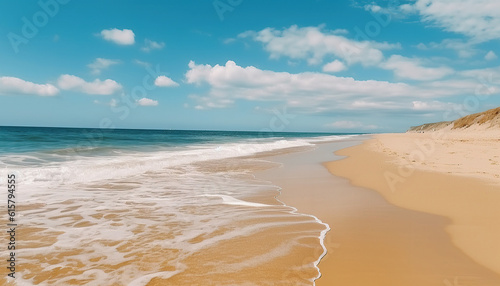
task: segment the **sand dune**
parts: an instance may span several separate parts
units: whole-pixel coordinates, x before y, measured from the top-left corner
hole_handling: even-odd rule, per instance
[[[454,121],[446,121],[434,123],[430,123],[412,127],[407,132],[415,132],[420,133],[434,131],[480,131],[488,130],[493,131],[500,131],[500,107],[492,109],[486,111],[465,116],[461,118]]]

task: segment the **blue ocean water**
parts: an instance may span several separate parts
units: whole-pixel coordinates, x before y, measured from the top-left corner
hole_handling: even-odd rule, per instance
[[[149,130],[127,129],[90,129],[68,128],[32,127],[0,127],[0,153],[18,153],[44,151],[51,151],[56,152],[70,149],[81,155],[93,155],[88,151],[92,150],[96,154],[102,154],[112,150],[138,150],[145,151],[165,148],[223,144],[227,143],[250,142],[270,142],[274,140],[305,138],[313,138],[338,135],[348,135],[344,133],[309,133],[287,132],[256,132],[234,131],[198,131],[176,130]]]

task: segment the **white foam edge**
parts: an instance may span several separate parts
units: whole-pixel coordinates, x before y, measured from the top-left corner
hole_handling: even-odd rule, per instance
[[[276,185],[269,181],[266,181],[271,185],[277,188],[278,194],[273,198],[277,201],[282,204],[283,207],[286,207],[291,209],[290,213],[293,214],[309,217],[313,218],[317,223],[322,225],[326,228],[321,231],[319,236],[320,244],[323,250],[322,254],[319,257],[314,263],[314,267],[318,270],[318,275],[312,279],[313,285],[314,286],[316,285],[316,280],[320,278],[322,275],[318,265],[326,254],[328,252],[324,242],[327,234],[331,229],[330,225],[322,221],[316,216],[310,214],[300,213],[298,209],[285,203],[278,198],[282,193],[282,187]],[[281,167],[284,164],[280,163]],[[253,175],[254,179],[257,176]]]
[[[292,206],[290,206],[286,204],[277,197],[282,194],[282,188],[278,186],[276,187],[280,188],[278,190],[279,194],[274,198],[279,202],[283,204],[283,205],[292,209],[291,213],[292,213],[313,218],[317,223],[322,225],[326,228],[325,229],[321,231],[319,236],[320,244],[323,250],[322,254],[319,257],[314,263],[314,267],[318,270],[318,275],[312,280],[313,286],[317,285],[314,282],[322,276],[322,274],[319,268],[319,264],[323,258],[327,253],[327,249],[324,243],[326,235],[331,229],[329,225],[329,224],[326,223],[321,221],[320,219],[313,215],[307,214],[302,213],[298,212],[298,209]]]
[[[210,195],[206,194],[201,196],[206,197],[218,197],[222,199],[222,203],[224,204],[231,205],[235,205],[253,207],[270,207],[273,205],[270,205],[258,203],[249,202],[237,199],[231,196],[225,195]]]

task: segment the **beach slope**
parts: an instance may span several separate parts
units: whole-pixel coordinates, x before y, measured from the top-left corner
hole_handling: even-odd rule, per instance
[[[462,263],[462,270],[457,272],[452,279],[443,278],[445,282],[450,281],[450,285],[499,285],[500,263],[500,248],[497,243],[500,239],[500,225],[497,221],[500,217],[500,146],[500,107],[483,113],[474,114],[455,121],[424,125],[412,128],[405,134],[386,134],[376,135],[362,144],[342,150],[336,153],[348,158],[326,163],[327,168],[335,175],[346,178],[354,185],[377,191],[390,203],[403,208],[440,216],[449,219],[444,228],[451,244],[489,272],[475,272],[464,258],[461,262],[454,258],[453,263]],[[432,232],[425,231],[419,235],[426,236],[432,240]],[[436,239],[432,245],[438,246],[440,242]],[[433,263],[430,261],[421,261],[421,263]],[[451,283],[455,279],[461,282]]]

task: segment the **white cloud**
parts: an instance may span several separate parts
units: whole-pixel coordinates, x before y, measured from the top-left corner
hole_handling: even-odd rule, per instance
[[[421,50],[428,50],[429,48],[423,43],[419,43],[416,47]]]
[[[198,97],[192,97],[201,105],[207,108],[223,108],[233,103],[235,99],[257,100],[264,101],[283,101],[294,107],[318,111],[334,109],[341,104],[351,104],[351,99],[361,97],[368,97],[372,100],[378,100],[389,97],[404,97],[415,93],[409,85],[402,83],[393,83],[372,80],[358,81],[349,77],[337,77],[329,74],[307,72],[296,74],[292,74],[285,72],[276,72],[263,70],[253,67],[241,67],[232,61],[228,61],[225,66],[196,65],[193,61],[189,65],[190,69],[186,74],[186,81],[191,84],[201,85],[206,83],[211,87],[208,96]]]
[[[445,67],[423,67],[421,61],[422,60],[404,57],[400,55],[393,55],[385,62],[380,66],[385,69],[393,70],[395,75],[400,78],[404,78],[408,79],[424,81],[431,80],[436,80],[444,77],[453,73],[454,72],[451,68]]]
[[[136,101],[136,103],[137,105],[142,106],[157,106],[159,105],[158,101],[147,98],[142,98]]]
[[[349,31],[345,29],[336,29],[330,32],[333,34],[340,35],[345,35],[349,34]]]
[[[162,76],[158,76],[155,80],[155,85],[159,87],[176,87],[180,85],[167,76],[160,75]]]
[[[103,69],[106,69],[113,65],[119,64],[121,62],[117,60],[106,59],[102,58],[96,58],[92,63],[87,65],[91,70],[92,74],[97,75],[99,75]]]
[[[0,94],[6,94],[4,95],[15,94],[22,94],[44,96],[53,96],[59,94],[59,89],[51,84],[37,84],[14,77],[0,77]]]
[[[424,21],[434,23],[448,31],[465,35],[477,42],[482,42],[500,38],[500,1],[482,0],[459,0],[455,1],[447,0],[419,0],[414,4],[414,8],[422,15]]]
[[[490,50],[485,56],[485,58],[484,56],[485,60],[491,61],[497,59],[498,57],[494,52]]]
[[[367,130],[371,130],[376,129],[379,127],[375,125],[364,125],[363,123],[355,121],[337,121],[326,125],[326,127],[338,129],[348,129]]]
[[[103,102],[98,100],[94,100],[94,103],[100,105],[104,105],[112,107],[116,107],[118,103],[118,100],[114,99],[112,99],[108,102]]]
[[[258,32],[252,31],[248,31],[239,35],[240,38],[250,38],[263,44],[266,51],[270,53],[271,58],[276,59],[282,56],[286,56],[292,59],[303,59],[307,60],[309,64],[318,64],[322,62],[325,57],[335,57],[343,60],[348,65],[360,63],[366,66],[372,66],[380,63],[383,59],[383,54],[381,50],[400,48],[400,44],[395,44],[381,43],[369,41],[357,41],[348,39],[337,32],[333,31],[322,31],[321,27],[306,27],[300,28],[295,25],[281,31],[271,28],[267,28]]]
[[[462,77],[467,77],[476,79],[476,83],[479,84],[486,84],[499,85],[500,87],[500,66],[496,66],[498,67],[490,68],[478,69],[466,70],[460,71],[460,75],[464,76]]]
[[[375,14],[385,14],[385,18],[381,18],[377,15],[376,18],[380,23],[384,23],[384,27],[389,24],[392,20],[392,18],[405,18],[409,14],[413,13],[415,9],[413,9],[411,5],[404,5],[398,6],[394,4],[400,4],[395,1],[386,1],[388,2],[386,7],[382,7],[378,5],[373,2],[369,4],[362,6],[363,7],[357,6],[360,8],[364,8],[364,10],[369,12],[373,15]]]
[[[223,42],[225,44],[231,44],[237,41],[236,40],[235,38],[226,38],[228,39],[224,39]]]
[[[105,40],[113,42],[120,45],[133,45],[135,42],[135,35],[133,31],[129,29],[124,29],[122,30],[114,28],[115,29],[108,29],[102,30],[100,34]]]
[[[149,52],[153,50],[160,50],[164,48],[165,44],[166,43],[160,42],[158,42],[147,39],[146,38],[144,42],[144,46],[140,49],[145,52]]]
[[[430,101],[424,102],[426,101],[413,101],[412,104],[412,109],[418,111],[436,111],[453,110],[457,110],[460,106],[457,104],[443,102],[437,101]]]
[[[500,66],[493,68],[476,69],[461,71],[460,75],[465,78],[475,79],[470,83],[474,83],[474,89],[471,88],[472,92],[478,93],[482,95],[489,94],[489,95],[496,94],[500,94]]]
[[[475,45],[471,42],[469,42],[459,39],[445,39],[438,43],[432,42],[427,45],[421,43],[416,47],[422,50],[435,49],[447,49],[452,50],[456,52],[460,58],[468,58],[473,56],[479,51],[473,47]]]
[[[367,4],[369,5],[365,5],[364,8],[367,12],[368,11],[375,13],[382,11],[382,7],[379,6],[375,4]]]
[[[483,93],[483,87],[482,80],[476,77],[470,76],[473,72],[459,72],[455,78],[447,80],[440,80],[424,82],[420,85],[421,89],[418,94],[419,99],[423,98],[452,97],[461,96],[475,94],[479,88]],[[495,90],[488,92],[491,94],[496,93],[496,91]],[[488,82],[488,88],[490,86]],[[464,75],[469,74],[466,76]]]
[[[151,63],[135,59],[133,62],[138,65],[146,68],[149,67],[151,67]]]
[[[224,65],[198,65],[193,62],[189,63],[189,69],[186,75],[186,82],[202,87],[208,86],[208,93],[188,96],[196,103],[192,105],[197,109],[224,108],[234,105],[237,100],[244,100],[261,102],[268,101],[283,103],[297,112],[306,113],[326,113],[371,111],[375,110],[396,112],[400,111],[422,113],[427,109],[436,110],[436,103],[428,100],[429,104],[423,105],[415,102],[430,99],[473,94],[480,83],[475,76],[482,71],[466,73],[454,73],[454,79],[416,82],[411,84],[371,80],[356,80],[350,77],[340,77],[323,73],[307,72],[295,74],[262,70],[252,66],[246,67],[238,66],[234,61],[229,61]]]
[[[399,5],[399,10],[407,14],[411,14],[417,12],[417,10],[414,5],[408,4],[404,4],[400,6]]]
[[[108,95],[113,94],[118,91],[122,89],[122,86],[114,80],[107,79],[103,81],[97,79],[92,82],[87,82],[81,78],[77,77],[77,76],[65,74],[60,76],[58,80],[58,85],[60,89],[67,90],[71,90],[81,92],[88,94],[104,95]]]
[[[325,72],[333,72],[333,73],[342,71],[346,69],[346,68],[345,64],[338,60],[334,60],[334,61],[324,65],[322,70]]]

